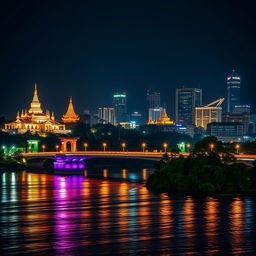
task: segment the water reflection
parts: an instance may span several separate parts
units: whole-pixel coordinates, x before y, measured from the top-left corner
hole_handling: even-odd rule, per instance
[[[219,254],[218,241],[218,231],[219,215],[218,217],[219,211],[219,204],[218,200],[211,197],[208,197],[205,203],[204,214],[205,212],[205,232],[207,243],[207,249],[208,247],[207,254],[210,255],[215,254]]]
[[[232,250],[234,254],[243,254],[245,253],[244,246],[244,203],[241,199],[240,197],[235,197],[230,206],[230,213],[229,211],[230,219],[230,231],[232,243]]]
[[[71,176],[52,175],[21,172],[4,172],[0,174],[1,194],[0,222],[1,226],[0,241],[1,240],[0,255],[21,253],[26,254],[48,255],[115,254],[154,255],[158,254],[175,255],[189,255],[193,254],[208,255],[255,255],[256,234],[255,207],[255,199],[251,197],[227,199],[215,199],[210,197],[198,200],[192,197],[175,197],[164,194],[159,195],[151,193],[147,190],[143,183],[128,182],[135,174],[143,180],[148,172],[144,169],[136,173],[127,169],[119,170],[119,179],[123,176],[124,180],[113,180],[108,177],[115,177],[117,171],[103,169],[98,172],[100,179],[88,178],[90,174],[88,170],[87,175]]]

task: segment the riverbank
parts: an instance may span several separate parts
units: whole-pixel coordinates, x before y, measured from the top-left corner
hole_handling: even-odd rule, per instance
[[[176,193],[187,195],[225,195],[248,194],[254,193],[255,189],[256,171],[255,164],[253,167],[249,167],[241,163],[237,163],[235,159],[231,156],[226,156],[222,161],[217,153],[212,152],[208,154],[199,154],[191,155],[187,158],[182,157],[176,158],[169,158],[168,156],[164,156],[156,166],[155,171],[151,174],[149,176],[146,183],[146,187],[150,190],[157,192]]]

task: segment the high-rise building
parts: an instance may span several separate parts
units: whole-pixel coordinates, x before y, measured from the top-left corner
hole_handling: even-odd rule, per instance
[[[164,108],[160,107],[156,107],[158,108],[149,108],[148,111],[148,122],[155,122],[159,120],[163,114],[164,110]]]
[[[163,109],[160,104],[161,104],[160,94],[161,93],[150,90],[147,90],[147,94],[146,97],[148,104],[148,122],[154,122],[158,121],[160,117],[161,117],[163,113]]]
[[[121,123],[119,122],[124,122],[128,121],[127,108],[127,97],[126,92],[122,93],[117,93],[113,95],[113,104],[115,111],[115,119],[117,124]]]
[[[100,107],[102,108],[98,108],[98,114],[99,120],[98,118],[98,123],[105,124],[110,124],[115,125],[115,113],[114,108],[106,107]]]
[[[221,104],[223,103],[224,99],[225,98],[221,98],[203,107],[196,107],[195,110],[195,123],[196,127],[201,127],[205,129],[207,128],[207,124],[214,122],[221,122],[222,120],[222,109]]]
[[[161,106],[160,94],[159,92],[155,92],[151,90],[147,90],[147,94],[148,108],[157,108]]]
[[[233,112],[236,105],[240,105],[240,94],[241,80],[240,76],[236,73],[234,69],[233,69],[232,73],[227,77],[227,112]]]
[[[180,89],[176,89],[176,105],[175,109],[176,119],[175,118],[176,123],[183,123],[188,125],[193,124],[194,124],[195,120],[195,107],[199,107],[202,106],[202,90],[197,88],[178,88]]]

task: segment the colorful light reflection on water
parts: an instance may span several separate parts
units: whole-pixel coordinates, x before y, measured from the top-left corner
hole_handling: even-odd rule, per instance
[[[142,183],[129,183],[129,176],[132,180],[135,174],[129,175],[129,169],[120,170],[120,180],[108,180],[112,170],[104,169],[99,172],[102,179],[89,178],[82,175],[78,176],[64,176],[18,172],[5,172],[0,174],[1,192],[0,224],[1,228],[0,236],[1,244],[0,251],[1,255],[13,254],[64,255],[134,254],[138,255],[142,254],[149,255],[155,254],[188,255],[255,255],[256,249],[256,239],[255,200],[251,197],[240,197],[221,199],[207,198],[199,200],[192,197],[170,197],[164,194],[158,195],[149,192]],[[137,175],[144,180],[147,170],[143,169]]]

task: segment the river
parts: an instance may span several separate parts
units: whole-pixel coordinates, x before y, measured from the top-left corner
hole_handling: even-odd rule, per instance
[[[165,194],[158,195],[150,192],[145,188],[144,183],[147,176],[147,169],[132,171],[127,169],[111,171],[107,169],[95,172],[86,172],[82,175],[57,175],[30,173],[24,171],[0,173],[0,224],[1,228],[0,237],[1,242],[0,255],[115,255],[119,254],[142,255],[256,255],[256,199],[249,197],[239,197],[215,199],[210,197],[202,199],[188,197],[169,196]]]

